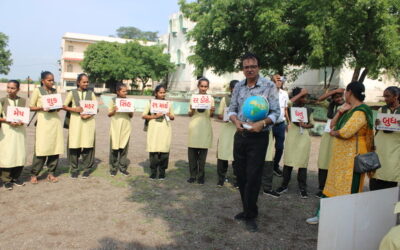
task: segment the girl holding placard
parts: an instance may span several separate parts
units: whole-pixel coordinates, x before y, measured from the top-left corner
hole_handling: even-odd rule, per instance
[[[69,130],[67,148],[68,146],[68,159],[70,166],[70,170],[71,178],[77,178],[79,174],[78,163],[79,157],[82,156],[83,170],[82,178],[87,179],[94,164],[95,150],[95,121],[94,114],[81,114],[84,110],[80,102],[83,101],[95,101],[96,97],[92,90],[88,90],[89,82],[88,76],[83,73],[78,75],[77,80],[77,89],[72,90],[68,93],[63,106],[63,109],[71,113],[68,126]]]
[[[311,145],[311,140],[309,132],[309,129],[313,128],[313,124],[314,122],[311,108],[305,108],[305,104],[307,103],[307,99],[308,91],[304,88],[294,88],[293,90],[292,97],[289,104],[289,113],[290,121],[288,127],[288,132],[285,145],[284,153],[284,157],[283,180],[281,186],[275,191],[281,194],[287,192],[289,183],[291,178],[291,174],[294,167],[298,168],[298,173],[297,177],[301,198],[308,198],[307,189],[307,170]],[[294,114],[291,113],[297,108],[302,108]],[[297,112],[300,112],[299,116],[297,116]]]
[[[317,160],[318,169],[319,191],[316,196],[320,198],[323,196],[322,191],[324,188],[328,172],[328,167],[332,152],[332,144],[333,138],[329,135],[330,129],[330,125],[331,121],[340,107],[344,102],[343,94],[346,89],[338,88],[327,92],[319,97],[318,102],[322,102],[322,105],[326,105],[327,109],[327,122],[321,140],[319,149],[318,162]],[[325,100],[328,98],[330,98],[329,102]]]
[[[11,190],[13,189],[13,185],[21,186],[25,184],[18,179],[22,171],[25,164],[26,156],[26,151],[25,147],[26,143],[26,134],[24,124],[23,122],[8,122],[6,119],[8,107],[25,107],[26,103],[25,99],[18,96],[17,94],[20,88],[20,83],[15,80],[10,80],[7,85],[7,96],[0,99],[0,122],[1,126],[0,135],[0,151],[3,155],[0,159],[0,171],[1,179],[6,189]]]
[[[56,168],[58,164],[59,157],[64,151],[64,141],[61,120],[58,114],[59,109],[50,110],[43,107],[43,100],[46,95],[56,94],[57,90],[53,88],[54,82],[54,77],[52,73],[47,71],[41,72],[41,87],[34,89],[30,102],[30,110],[37,112],[36,137],[33,160],[32,162],[31,179],[31,184],[37,184],[38,182],[37,177],[46,162],[49,174],[47,178],[49,181],[54,183],[58,181],[58,179],[55,175]]]
[[[204,184],[205,172],[204,170],[208,149],[212,147],[213,131],[212,133],[211,118],[215,112],[214,100],[212,96],[206,94],[209,87],[209,80],[205,78],[200,78],[197,85],[199,90],[198,94],[203,98],[208,100],[208,109],[196,109],[197,104],[199,101],[196,96],[196,100],[192,97],[188,114],[191,118],[189,125],[188,146],[188,154],[190,177],[186,182],[193,183],[197,180],[197,184]]]
[[[400,181],[400,131],[377,130],[375,137],[375,141],[376,153],[378,154],[381,166],[370,180],[370,190],[375,190],[387,188],[396,187]],[[399,101],[400,95],[400,89],[394,85],[390,87],[386,88],[383,94],[386,104],[378,110],[379,113],[390,114],[396,114],[400,116],[400,105]],[[376,120],[376,124],[377,126],[381,124],[381,120]],[[398,123],[400,119],[396,119]]]
[[[147,138],[147,150],[149,153],[151,174],[150,175],[150,179],[156,179],[158,174],[158,178],[161,180],[165,179],[165,172],[168,167],[169,156],[172,134],[172,130],[170,121],[174,119],[174,115],[172,102],[167,103],[167,107],[164,111],[160,109],[160,105],[165,104],[166,88],[162,85],[158,85],[154,91],[155,99],[148,103],[143,112],[142,118],[148,121]],[[156,113],[154,108],[158,109]]]
[[[233,123],[229,121],[229,117],[224,113],[229,108],[232,92],[235,86],[238,82],[238,80],[232,80],[229,85],[230,94],[222,98],[219,106],[218,113],[218,118],[224,121],[224,125],[223,123],[220,134],[218,141],[217,158],[217,169],[218,179],[217,186],[222,187],[224,184],[228,167],[228,161],[232,161],[232,166],[234,165],[233,150],[234,135],[236,132],[236,127]],[[237,187],[235,178],[233,185]]]
[[[110,136],[111,141],[110,146],[110,154],[109,158],[110,168],[110,175],[115,176],[119,170],[123,175],[128,176],[129,172],[127,171],[128,165],[128,160],[127,158],[129,145],[129,141],[131,133],[132,128],[131,123],[131,119],[133,116],[133,112],[119,112],[116,103],[117,99],[113,98],[110,105],[109,110],[108,116],[111,117]],[[124,84],[119,84],[116,86],[117,98],[120,99],[126,99],[127,93],[127,86]]]

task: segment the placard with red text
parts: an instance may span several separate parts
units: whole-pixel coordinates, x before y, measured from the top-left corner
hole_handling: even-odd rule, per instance
[[[212,98],[211,95],[202,95],[196,94],[198,95],[192,95],[191,100],[192,109],[211,109],[211,102]]]
[[[97,114],[98,106],[98,101],[96,100],[82,100],[80,101],[80,105],[83,109],[83,113],[82,111],[81,114],[95,115]]]
[[[377,130],[398,131],[400,131],[400,123],[399,125],[400,119],[400,114],[394,114],[378,113],[377,116],[377,118],[380,122],[381,123],[377,126]]]
[[[168,101],[162,100],[152,99],[150,105],[150,112],[154,114],[161,113],[165,114],[169,112],[171,103]]]
[[[308,122],[307,109],[303,107],[291,107],[291,121],[294,122],[298,122],[303,121],[301,122],[307,123]]]
[[[30,115],[30,109],[26,107],[20,107],[12,106],[8,106],[7,108],[6,121],[9,122],[23,122],[23,123],[27,124],[29,123]]]
[[[134,106],[134,99],[122,98],[116,98],[116,102],[117,112],[130,112],[130,113],[135,111]]]
[[[43,108],[48,110],[61,109],[63,106],[61,94],[50,94],[48,95],[43,95],[42,98],[42,106]]]

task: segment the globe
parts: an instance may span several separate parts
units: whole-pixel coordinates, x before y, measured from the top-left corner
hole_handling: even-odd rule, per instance
[[[245,118],[250,121],[253,122],[259,121],[266,118],[266,116],[269,112],[269,104],[268,102],[264,97],[260,96],[249,96],[244,102],[242,106],[242,112]]]

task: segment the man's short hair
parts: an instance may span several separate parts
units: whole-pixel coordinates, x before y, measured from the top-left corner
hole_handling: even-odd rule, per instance
[[[260,61],[257,55],[254,54],[250,52],[246,52],[241,58],[241,67],[243,66],[243,62],[244,60],[253,59],[257,60],[257,64],[258,66],[260,65]]]

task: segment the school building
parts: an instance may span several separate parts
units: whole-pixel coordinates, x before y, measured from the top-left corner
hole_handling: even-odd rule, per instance
[[[86,34],[72,33],[68,32],[63,35],[61,42],[61,51],[60,68],[61,72],[60,79],[61,90],[64,91],[71,89],[76,88],[76,81],[77,75],[83,72],[83,70],[80,64],[84,57],[84,52],[89,45],[97,42],[102,41],[124,43],[134,40],[111,37]],[[96,83],[93,87],[95,88],[95,92],[104,92],[106,89],[104,83]],[[138,41],[143,45],[154,45],[154,42],[148,42]]]

